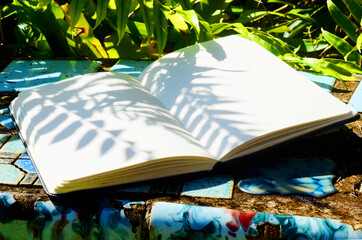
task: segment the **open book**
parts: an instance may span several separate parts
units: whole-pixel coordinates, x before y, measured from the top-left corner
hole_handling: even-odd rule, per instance
[[[105,187],[203,171],[211,171],[217,162],[225,162],[236,159],[241,161],[243,157],[324,128],[350,121],[360,117],[357,113],[307,79],[256,43],[238,36],[229,36],[181,49],[165,56],[150,65],[137,79],[126,74],[106,72],[87,74],[20,93],[10,106],[10,110],[44,187],[49,194],[59,194],[81,190]]]

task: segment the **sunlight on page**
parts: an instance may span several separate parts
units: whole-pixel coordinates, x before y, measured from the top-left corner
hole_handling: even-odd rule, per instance
[[[344,113],[348,114],[349,110],[344,104],[322,92],[315,84],[305,78],[279,59],[255,43],[237,36],[231,36],[195,45],[169,54],[154,63],[139,76],[139,80],[199,141],[208,151],[219,159],[234,148],[247,141],[274,131]]]
[[[155,159],[176,156],[197,156],[212,157],[180,124],[156,99],[146,92],[137,80],[130,76],[118,73],[99,73],[91,75],[85,75],[31,91],[22,93],[19,99],[13,104],[12,109],[18,109],[16,120],[20,125],[31,155],[36,161],[36,166],[46,181],[59,183],[63,179],[73,179],[116,169]],[[59,179],[55,179],[54,171],[60,171]]]

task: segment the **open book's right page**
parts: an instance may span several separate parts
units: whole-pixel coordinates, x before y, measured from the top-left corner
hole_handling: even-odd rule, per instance
[[[229,152],[241,145],[247,145],[261,137],[276,135],[274,142],[280,139],[287,140],[301,133],[305,133],[321,126],[331,124],[335,118],[350,118],[354,113],[346,105],[327,93],[259,45],[249,40],[236,36],[230,36],[188,47],[169,54],[154,63],[139,76],[139,80],[200,142],[212,154],[222,161],[231,157]],[[242,153],[234,151],[234,155],[241,156]],[[286,132],[290,132],[289,137],[285,137]],[[262,148],[274,143],[267,143]],[[261,150],[254,147],[252,151]],[[263,145],[264,138],[259,144]]]

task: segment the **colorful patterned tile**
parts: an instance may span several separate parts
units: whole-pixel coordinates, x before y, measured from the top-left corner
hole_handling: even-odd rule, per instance
[[[0,125],[1,125],[7,128],[8,129],[15,129],[15,126],[13,121],[11,117],[0,115]]]
[[[42,184],[39,178],[33,183],[33,186],[42,186]]]
[[[8,152],[2,152],[0,148],[0,158],[7,158],[14,159],[19,158],[17,157],[21,154],[20,153]]]
[[[9,113],[9,109],[7,108],[2,108],[4,109],[0,109],[0,115],[8,115]]]
[[[0,158],[0,163],[9,164],[13,163],[15,160],[15,158]]]
[[[22,169],[24,171],[28,173],[36,173],[36,171],[30,159],[21,159],[19,158],[15,163],[15,165]]]
[[[113,72],[118,72],[131,75],[135,77],[138,77],[143,70],[149,66],[152,62],[153,61],[145,61],[127,60],[120,60],[108,71]]]
[[[186,183],[183,187],[182,191],[181,196],[208,197],[215,198],[231,198],[232,196],[234,181],[232,177],[226,177],[208,177],[196,180]]]
[[[22,154],[21,154],[19,158],[20,159],[30,159],[30,158],[27,152]]]
[[[0,183],[4,184],[17,185],[23,178],[25,174],[14,166],[9,164],[0,164]]]
[[[0,134],[0,149],[3,145],[11,136],[10,134]]]
[[[14,135],[8,140],[0,150],[0,153],[19,153],[17,154],[25,153],[26,151],[25,147],[20,138],[19,135]]]
[[[315,83],[322,88],[329,92],[331,92],[333,88],[336,81],[335,77],[334,79],[333,77],[320,75],[307,72],[300,71],[300,73]]]
[[[158,239],[158,240],[171,239],[271,239],[362,239],[362,230],[355,231],[352,226],[335,220],[305,217],[284,215],[259,212],[252,212],[237,210],[188,205],[163,202],[158,202],[152,207],[150,225],[150,234],[149,239]],[[267,232],[264,227],[267,227]]]
[[[99,61],[79,61],[57,60],[34,60],[30,61],[24,60],[13,60],[0,74],[0,92],[8,92],[21,91],[49,83],[58,81],[82,74],[96,72],[101,64]]]
[[[239,189],[245,192],[253,194],[269,194],[278,193],[283,195],[290,194],[298,194],[309,195],[320,198],[337,192],[332,183],[334,176],[332,173],[335,167],[334,161],[324,158],[308,158],[304,159],[294,158],[288,158],[286,159],[272,160],[255,165],[252,169],[248,170],[248,175],[238,183]]]
[[[361,81],[354,92],[350,100],[349,101],[348,105],[359,112],[362,112],[362,85]]]
[[[27,174],[26,174],[24,178],[20,183],[20,185],[32,185],[32,183],[36,180],[37,176],[37,174],[35,173],[29,173]]]

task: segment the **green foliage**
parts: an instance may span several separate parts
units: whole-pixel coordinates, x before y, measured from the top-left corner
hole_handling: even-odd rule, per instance
[[[10,50],[18,49],[16,53],[36,57],[71,57],[82,56],[90,58],[112,58],[155,59],[166,53],[185,46],[231,34],[237,34],[255,41],[297,69],[314,71],[347,80],[354,80],[353,74],[360,74],[362,37],[361,36],[361,23],[362,13],[361,0],[338,0],[318,1],[306,0],[302,1],[292,0],[189,0],[60,0],[56,2],[49,0],[9,0],[7,4],[0,5],[1,22],[17,19],[14,33],[16,41],[4,45]],[[1,42],[9,35],[0,27]]]
[[[77,23],[78,22],[83,10],[85,4],[85,0],[72,0],[71,4],[70,5],[69,11],[70,23],[70,29],[73,30],[73,29]]]
[[[107,11],[109,3],[109,0],[99,0],[97,1],[96,12],[96,22],[94,28],[95,28],[105,19],[107,15]]]

